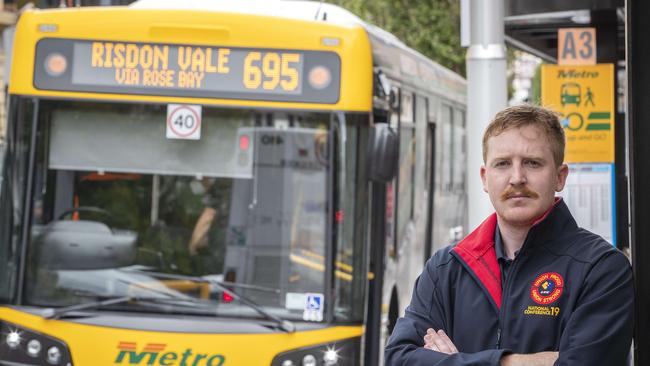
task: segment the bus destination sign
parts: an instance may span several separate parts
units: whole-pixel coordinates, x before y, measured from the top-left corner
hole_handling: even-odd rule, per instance
[[[55,39],[42,39],[37,45],[34,78],[34,85],[37,89],[67,91],[189,97],[322,103],[332,104],[338,102],[340,81],[340,59],[335,52],[294,50],[262,49],[208,46]]]

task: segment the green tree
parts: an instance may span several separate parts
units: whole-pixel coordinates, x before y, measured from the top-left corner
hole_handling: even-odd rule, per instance
[[[465,76],[465,50],[460,45],[460,0],[333,0],[332,2],[349,10],[368,22],[376,25],[392,33],[408,45],[444,66],[460,74]]]

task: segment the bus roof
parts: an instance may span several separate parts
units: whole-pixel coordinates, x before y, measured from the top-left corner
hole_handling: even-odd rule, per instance
[[[77,8],[26,11],[20,18],[16,29],[12,55],[13,60],[9,93],[44,97],[141,102],[263,107],[288,109],[317,110],[372,111],[372,63],[371,48],[366,31],[360,26],[344,26],[327,23],[256,15],[194,10],[148,9],[133,7],[83,7]],[[213,56],[222,48],[230,57],[231,63],[225,66],[223,75],[214,74],[216,82],[206,83],[202,86],[222,87],[220,98],[205,90],[180,90],[180,85],[170,85],[164,90],[138,84],[139,90],[116,85],[119,71],[123,71],[124,67],[110,71],[97,69],[109,63],[91,64],[91,50],[99,42],[112,46],[157,47],[165,49],[169,63],[161,63],[181,78],[175,56],[181,53],[181,47],[201,48],[205,54],[211,52]],[[294,71],[305,74],[295,78],[302,82],[303,88],[292,95],[277,93],[280,89],[275,78],[275,90],[259,90],[257,100],[241,83],[247,57],[252,52],[264,56],[272,53],[277,61],[270,64],[268,69],[279,69],[286,54],[289,65],[287,75]],[[305,89],[309,73],[319,66],[324,56],[332,64],[330,89],[335,86],[336,94],[326,101],[318,100],[316,87]],[[65,82],[58,83],[43,71],[44,60],[55,51],[68,47],[69,53],[68,68]],[[224,85],[231,86],[238,82],[239,96],[228,95]],[[257,58],[255,66],[257,74],[263,71],[262,60]],[[227,84],[219,84],[224,75],[230,78]],[[84,49],[85,57],[79,58],[78,48]],[[77,77],[79,67],[83,66],[82,78]],[[310,92],[311,98],[299,99]],[[280,75],[283,82],[287,81],[286,75]],[[215,61],[204,68],[216,66]],[[299,54],[302,59],[291,59]]]
[[[208,1],[200,0],[177,1],[173,0],[138,0],[128,6],[133,8],[150,9],[191,10],[224,12],[277,17],[310,21],[326,21],[334,24],[351,26],[365,24],[358,16],[338,6],[322,2],[298,0],[212,0]]]
[[[444,95],[445,97],[464,104],[466,100],[466,82],[464,78],[411,48],[394,35],[370,23],[364,21],[353,13],[339,6],[322,2],[303,0],[213,0],[209,1],[201,0],[138,0],[129,6],[137,8],[185,10],[189,9],[205,11],[220,11],[256,15],[262,15],[319,22],[325,22],[345,26],[359,26],[364,28],[370,37],[373,48],[374,64],[394,78],[411,85],[416,89],[425,90],[432,94]]]
[[[27,11],[22,15],[18,23],[13,53],[13,70],[9,87],[9,93],[60,98],[76,98],[100,100],[127,100],[137,102],[242,105],[278,108],[361,111],[372,110],[372,66],[378,67],[390,76],[416,88],[427,90],[461,102],[465,101],[465,83],[464,79],[411,49],[391,34],[362,20],[348,11],[335,5],[310,1],[252,0],[225,1],[185,0],[180,2],[167,0],[140,0],[127,7],[92,7]],[[33,74],[37,65],[35,48],[39,41],[47,38],[180,45],[193,45],[315,51],[336,53],[340,60],[340,93],[335,103],[307,102],[301,101],[228,99],[196,96],[182,97],[171,95],[136,95],[123,92],[45,90],[36,86]]]

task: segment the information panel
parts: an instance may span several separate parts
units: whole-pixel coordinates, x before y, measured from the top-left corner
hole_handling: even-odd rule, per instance
[[[615,235],[615,203],[614,186],[613,182],[614,176],[614,164],[569,164],[570,172],[564,190],[558,194],[563,197],[567,205],[577,221],[578,225],[599,235],[609,242],[614,244],[616,240]]]
[[[340,85],[340,58],[335,52],[294,50],[262,49],[190,45],[138,43],[57,39],[43,39],[37,43],[34,78],[34,85],[37,89],[50,90],[172,96],[324,103],[332,104],[338,102]]]

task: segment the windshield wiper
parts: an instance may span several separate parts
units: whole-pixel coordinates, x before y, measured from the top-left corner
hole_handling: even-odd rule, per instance
[[[277,294],[281,294],[281,290],[280,289],[262,286],[252,285],[233,282],[224,281],[212,280],[218,282],[223,286],[239,288],[248,289],[263,292],[269,292]]]
[[[128,285],[136,286],[144,290],[152,292],[159,295],[163,295],[163,297],[133,295],[125,296],[119,296],[111,297],[103,296],[104,299],[57,308],[48,308],[44,310],[43,317],[47,319],[58,319],[67,314],[74,311],[93,309],[129,302],[141,302],[166,303],[177,300],[182,301],[189,301],[195,303],[199,302],[195,298],[189,297],[176,297],[169,293],[151,288],[138,284],[118,279],[118,282]],[[80,296],[101,298],[102,297],[92,293],[82,291],[75,293]]]
[[[131,268],[123,270],[127,271],[131,271],[169,279],[186,280],[202,283],[209,283],[213,284],[221,290],[228,293],[236,300],[237,300],[253,309],[268,320],[274,321],[279,328],[288,333],[294,333],[296,328],[292,321],[284,319],[272,314],[264,309],[253,301],[245,297],[226,287],[226,283],[214,279],[192,276],[164,273]]]
[[[75,311],[93,309],[133,301],[140,301],[146,298],[135,296],[123,296],[121,297],[116,297],[84,303],[56,308],[48,308],[43,311],[42,317],[48,319],[58,319],[68,313]],[[149,300],[152,298],[147,298],[145,299]]]
[[[64,317],[71,312],[102,308],[107,306],[130,302],[143,303],[150,303],[162,305],[178,305],[184,301],[190,302],[183,305],[188,306],[192,306],[198,304],[205,304],[197,299],[190,297],[164,297],[140,296],[132,295],[134,296],[106,297],[101,300],[94,301],[57,308],[45,308],[41,314],[42,317],[48,319],[59,319]]]

